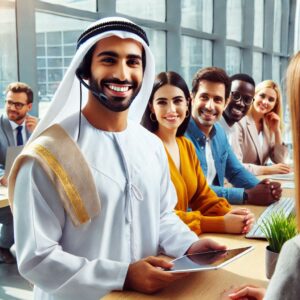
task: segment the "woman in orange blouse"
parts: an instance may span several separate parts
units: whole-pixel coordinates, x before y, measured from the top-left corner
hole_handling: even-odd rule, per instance
[[[176,207],[176,213],[195,233],[210,232],[245,233],[249,231],[254,221],[254,216],[247,208],[240,208],[232,210],[226,199],[220,198],[212,191],[208,185],[199,163],[193,144],[183,136],[189,121],[191,104],[189,91],[185,82],[181,76],[174,72],[162,72],[156,78],[148,106],[143,117],[142,125],[155,134],[161,139],[164,144],[168,158],[171,177],[177,193],[178,201]]]

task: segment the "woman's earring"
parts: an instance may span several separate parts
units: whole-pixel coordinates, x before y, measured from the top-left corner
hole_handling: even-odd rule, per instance
[[[184,118],[188,118],[190,115],[190,113],[188,109],[186,112],[186,117]]]
[[[153,122],[157,122],[157,120],[154,113],[152,111],[150,114],[150,120]]]

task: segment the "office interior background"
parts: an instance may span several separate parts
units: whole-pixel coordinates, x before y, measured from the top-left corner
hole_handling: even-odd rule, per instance
[[[76,49],[76,41],[82,31],[92,22],[102,17],[116,15],[126,17],[142,26],[147,32],[156,62],[156,73],[167,70],[173,70],[179,72],[190,86],[194,73],[200,68],[208,66],[222,67],[231,75],[242,72],[252,75],[257,83],[266,79],[272,79],[279,83],[284,92],[284,76],[290,55],[300,48],[300,1],[293,0],[130,0],[0,0],[0,89],[1,93],[11,81],[24,81],[34,89],[35,99],[32,114],[42,117],[50,102],[52,97],[71,61]],[[290,143],[289,125],[289,116],[284,93],[286,133],[285,140]],[[3,112],[4,94],[2,93],[0,108]]]

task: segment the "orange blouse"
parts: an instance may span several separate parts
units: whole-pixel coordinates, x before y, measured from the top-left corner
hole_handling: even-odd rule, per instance
[[[171,178],[176,190],[178,199],[176,210],[177,215],[197,234],[208,232],[224,232],[225,228],[223,216],[231,210],[231,207],[226,199],[218,197],[213,190],[209,187],[204,174],[202,170],[193,145],[189,140],[182,136],[176,138],[180,153],[180,172],[177,168],[166,148],[169,164]]]

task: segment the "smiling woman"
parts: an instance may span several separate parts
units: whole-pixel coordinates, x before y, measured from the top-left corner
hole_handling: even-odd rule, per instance
[[[260,83],[256,86],[253,104],[250,108],[247,116],[238,123],[238,129],[235,137],[233,140],[232,146],[237,156],[249,171],[256,175],[283,173],[288,173],[291,171],[289,166],[283,163],[288,153],[287,147],[283,144],[282,133],[282,103],[281,94],[278,86],[273,80],[267,80]],[[270,158],[274,164],[269,166],[265,164]]]
[[[183,136],[189,122],[191,109],[191,102],[189,90],[185,82],[181,76],[174,72],[162,72],[156,78],[149,102],[148,106],[143,116],[142,125],[155,134],[161,139],[164,144],[168,159],[171,176],[172,181],[175,187],[178,201],[175,209],[177,214],[192,230],[198,234],[208,232],[245,233],[250,229],[253,221],[253,215],[248,210],[242,209],[231,210],[230,204],[223,198],[219,198],[209,187],[197,157],[193,144]],[[212,98],[206,92],[200,95],[204,102],[208,99],[217,103],[213,106],[223,105],[225,100],[216,93]],[[206,121],[210,116],[203,117]]]

